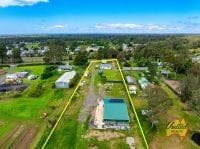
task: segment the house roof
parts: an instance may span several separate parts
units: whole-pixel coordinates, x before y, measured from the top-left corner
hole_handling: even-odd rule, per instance
[[[72,69],[72,66],[70,65],[61,65],[57,67],[59,67],[59,69]]]
[[[135,83],[136,82],[135,78],[134,78],[130,76],[126,76],[126,79],[128,83]]]
[[[110,67],[111,69],[112,65],[113,64],[104,64],[104,63],[99,66],[102,68]]]
[[[69,83],[72,78],[76,75],[76,72],[74,71],[69,71],[71,72],[67,72],[62,75],[56,82],[56,83],[59,82],[65,82]]]
[[[103,119],[106,120],[112,120],[125,121],[129,121],[129,117],[126,103],[124,99],[114,99],[106,98],[103,100],[104,104],[104,115]]]

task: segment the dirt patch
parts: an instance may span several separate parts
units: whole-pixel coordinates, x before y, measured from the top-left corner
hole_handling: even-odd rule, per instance
[[[37,128],[33,127],[34,126],[21,125],[17,125],[11,132],[0,141],[0,146],[3,148],[8,148],[25,149],[30,148],[30,146],[33,140],[37,133]]]
[[[28,127],[20,137],[17,142],[14,146],[14,148],[19,149],[25,149],[30,148],[30,146],[33,141],[33,140],[35,137],[37,133],[37,128],[35,127],[29,127],[29,129]]]
[[[83,123],[87,120],[88,116],[92,114],[93,110],[94,111],[97,104],[97,96],[95,95],[94,88],[94,69],[92,66],[91,70],[92,69],[90,86],[89,87],[88,93],[86,97],[85,101],[82,108],[81,109],[78,120],[79,120],[79,122]]]
[[[165,83],[173,90],[177,93],[181,92],[180,91],[180,82],[179,81],[171,80],[164,80]]]
[[[107,130],[107,131],[90,130],[86,136],[86,138],[93,138],[93,137],[97,138],[98,141],[104,141],[104,140],[108,141],[113,139],[122,138],[120,137],[124,137],[126,136],[122,133],[110,131]]]
[[[6,148],[10,147],[13,143],[20,135],[23,131],[24,131],[25,127],[24,125],[17,125],[8,135],[4,137],[5,138],[0,141],[0,145],[2,148]]]
[[[150,146],[151,149],[170,149],[168,148],[173,149],[187,149],[187,147],[182,143],[184,142],[180,140],[179,136],[173,135],[174,136],[160,138],[156,137],[155,138],[151,143]]]
[[[6,124],[5,122],[1,121],[0,122],[0,126],[2,126]]]

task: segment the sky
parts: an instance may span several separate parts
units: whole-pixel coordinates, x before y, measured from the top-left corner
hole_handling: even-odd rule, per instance
[[[0,34],[42,34],[65,33],[134,33],[132,34],[139,33],[200,33],[200,0],[0,0]]]

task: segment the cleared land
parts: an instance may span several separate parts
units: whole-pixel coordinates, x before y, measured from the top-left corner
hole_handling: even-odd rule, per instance
[[[112,130],[111,132],[108,130],[95,130],[90,128],[90,124],[92,123],[92,111],[88,116],[87,120],[83,123],[79,121],[80,119],[80,114],[86,103],[87,99],[90,89],[92,83],[97,96],[97,97],[101,97],[100,93],[104,93],[105,97],[124,97],[128,103],[129,103],[125,88],[124,88],[121,77],[119,71],[116,66],[113,70],[106,70],[106,78],[111,78],[115,81],[111,83],[110,79],[103,84],[98,74],[98,70],[91,66],[90,72],[93,72],[91,76],[83,79],[87,84],[79,88],[64,115],[55,130],[47,144],[46,148],[54,148],[55,143],[58,148],[112,148],[130,148],[126,142],[126,136],[132,136],[135,140],[136,146],[139,148],[144,148],[141,135],[134,115],[129,104],[128,105],[129,113],[131,121],[131,131],[116,131]],[[117,134],[110,138],[110,133]],[[105,139],[100,139],[103,135]],[[107,84],[112,84],[110,89],[109,85]],[[115,80],[121,81],[116,83]],[[114,73],[116,77],[112,77]],[[94,76],[94,83],[92,80]],[[108,137],[109,141],[106,138]]]
[[[1,93],[0,98],[0,144],[2,148],[33,148],[37,146],[38,142],[42,139],[46,132],[51,129],[58,116],[66,103],[74,88],[68,89],[58,90],[53,87],[54,82],[62,73],[55,72],[53,76],[45,80],[41,80],[40,78],[31,81],[27,79],[24,79],[24,83],[28,84],[28,88],[22,92],[18,92],[12,91],[8,93]],[[7,71],[11,71],[14,72],[28,70],[30,71],[30,74],[34,74],[40,76],[45,68],[45,65],[38,66],[30,66],[16,67],[11,70],[8,68],[3,68]],[[31,96],[40,91],[40,94],[35,97]],[[37,89],[38,84],[42,86],[42,89]],[[45,112],[48,116],[42,118]],[[79,70],[80,73],[83,70]]]

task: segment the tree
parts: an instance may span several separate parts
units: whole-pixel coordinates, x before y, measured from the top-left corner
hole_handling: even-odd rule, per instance
[[[88,60],[88,53],[85,51],[81,51],[79,52],[78,52],[74,59],[74,64],[77,65],[81,65],[82,66],[87,64]]]
[[[157,64],[155,63],[153,63],[149,61],[148,64],[147,64],[150,75],[148,78],[150,81],[154,81],[154,79],[157,74]]]
[[[166,113],[172,104],[172,103],[167,94],[164,90],[157,86],[152,86],[154,87],[149,86],[146,90],[147,97],[148,103],[148,111],[147,116],[152,125],[152,127],[154,126],[158,126],[159,119],[166,114]]]
[[[187,104],[191,107],[191,110],[192,108],[194,112],[195,111],[200,117],[200,87],[199,89],[192,91],[191,101]]]
[[[65,43],[63,41],[59,40],[50,40],[52,41],[48,41],[49,50],[45,53],[44,59],[45,63],[52,63],[56,64],[57,63],[61,63],[63,59],[63,58],[66,54],[67,53],[65,49]]]
[[[200,64],[198,63],[197,63],[193,64],[193,65],[188,71],[188,73],[192,74],[196,77],[200,77]]]
[[[0,42],[0,54],[1,64],[3,64],[5,59],[6,59],[7,55],[7,51],[6,47],[4,43]]]
[[[17,49],[13,49],[12,52],[12,62],[15,63],[19,63],[23,62],[23,61],[20,54],[20,49],[16,48]]]
[[[106,48],[100,48],[97,53],[97,57],[96,55],[97,59],[102,59],[113,58],[117,58],[119,51],[116,50],[108,47],[104,47]]]
[[[193,93],[200,88],[200,72],[199,67],[200,69],[200,64],[194,64],[188,71],[187,75],[181,82],[180,91],[181,89],[181,95],[184,102],[189,101],[189,103],[192,99]]]
[[[171,57],[170,62],[173,66],[173,70],[174,69],[176,73],[186,73],[189,68],[190,68],[192,64],[191,59],[190,60],[187,54],[180,53],[182,54],[175,54]]]

